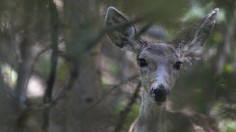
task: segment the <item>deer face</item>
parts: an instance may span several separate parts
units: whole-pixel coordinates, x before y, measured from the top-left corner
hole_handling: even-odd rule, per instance
[[[162,43],[150,42],[145,40],[141,38],[136,38],[136,30],[134,26],[128,21],[122,13],[113,7],[109,7],[107,11],[106,17],[105,21],[106,27],[114,27],[124,24],[119,28],[108,31],[108,35],[113,43],[120,48],[131,51],[137,54],[137,64],[139,65],[140,69],[142,84],[146,92],[150,93],[151,100],[156,103],[160,104],[166,101],[171,88],[174,84],[177,75],[179,70],[181,69],[181,65],[193,58],[201,53],[203,45],[211,31],[214,25],[216,16],[219,10],[217,9],[212,10],[211,12],[196,25],[180,32],[174,40],[169,43]]]
[[[151,97],[153,101],[158,102],[162,102],[166,101],[168,95],[172,86],[173,86],[175,80],[178,72],[180,69],[182,63],[183,63],[181,58],[177,51],[175,50],[174,46],[166,44],[160,43],[149,43],[138,53],[137,58],[137,62],[140,68],[141,79],[143,86],[147,92],[149,92]]]

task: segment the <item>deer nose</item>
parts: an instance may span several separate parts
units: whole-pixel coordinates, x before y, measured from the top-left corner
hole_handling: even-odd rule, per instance
[[[169,92],[168,92],[167,88],[166,88],[162,85],[157,86],[159,87],[153,88],[152,88],[150,92],[152,97],[154,98],[156,102],[165,102],[167,100],[167,96]]]

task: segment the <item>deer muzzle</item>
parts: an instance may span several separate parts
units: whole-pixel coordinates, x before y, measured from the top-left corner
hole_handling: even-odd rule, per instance
[[[167,99],[167,95],[168,97],[169,92],[168,88],[164,87],[164,85],[158,85],[160,86],[151,88],[150,92],[151,96],[154,100],[154,101],[158,103],[162,103],[166,101]]]

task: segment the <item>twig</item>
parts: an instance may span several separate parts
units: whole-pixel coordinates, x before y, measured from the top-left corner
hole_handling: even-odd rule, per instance
[[[51,61],[50,71],[49,76],[47,82],[47,87],[44,96],[43,100],[44,104],[46,104],[51,103],[52,99],[52,95],[54,83],[55,82],[57,66],[58,62],[58,45],[59,19],[58,12],[55,4],[52,0],[48,0],[50,14],[50,18],[51,36],[51,46],[52,50]],[[48,108],[45,108],[43,112],[43,118],[42,131],[45,132],[49,132],[50,110],[49,106]]]
[[[45,104],[41,106],[37,107],[32,107],[29,109],[36,110],[43,110],[50,107],[54,106],[60,99],[66,96],[67,90],[70,90],[73,86],[77,78],[78,74],[78,64],[73,64],[70,73],[69,77],[68,77],[66,85],[64,86],[57,96],[55,96],[51,102],[52,103]],[[135,75],[131,77],[126,80],[125,80],[118,84],[110,86],[111,88],[110,90],[105,93],[107,94],[105,94],[95,103],[85,110],[87,111],[93,108],[97,105],[101,103],[109,94],[118,88],[122,85],[133,80],[137,79],[138,75]]]
[[[51,40],[52,44],[51,46],[52,50],[51,61],[50,71],[49,76],[47,82],[47,88],[45,92],[44,99],[44,103],[48,103],[51,102],[52,98],[52,96],[53,86],[55,81],[56,73],[58,58],[58,38],[59,22],[59,18],[57,9],[55,3],[53,1],[49,0],[49,7],[51,18],[50,24],[51,28]]]
[[[34,58],[34,60],[33,64],[34,64],[36,63],[41,55],[50,50],[50,47],[47,47],[38,52]],[[32,69],[34,69],[34,65],[32,67]]]
[[[66,96],[67,90],[71,90],[72,88],[73,87],[78,75],[78,65],[79,64],[76,63],[72,64],[72,66],[69,77],[68,78],[66,84],[58,95],[54,97],[53,101],[51,102],[51,106],[52,105],[56,104],[59,100],[61,98],[65,96]]]
[[[49,105],[49,103],[37,108],[31,108],[34,109],[43,109],[47,107],[51,107],[52,105],[56,104],[59,99],[65,96],[67,88],[71,88],[72,87],[77,76],[78,72],[76,69],[77,69],[77,67],[73,67],[75,68],[72,68],[71,73],[69,77],[66,85],[61,91],[53,100]],[[106,32],[118,29],[125,26],[130,26],[128,25],[133,24],[141,21],[141,17],[139,18],[137,18],[130,21],[129,22],[120,24],[115,26],[109,27],[104,28],[95,39],[91,41],[91,43],[87,44],[90,46],[87,46],[87,50],[88,50],[93,47],[93,45],[97,43],[106,33]],[[59,50],[58,53],[61,54],[62,54],[63,57],[70,60],[71,59],[70,57],[66,55],[61,53],[59,53]],[[98,100],[96,104],[99,104],[105,97],[104,95],[102,98]],[[108,93],[112,92],[115,89],[111,89]],[[119,83],[116,87],[115,85],[114,88],[118,87],[118,85],[120,85]],[[74,66],[79,66],[75,64]],[[135,78],[137,77],[136,75]],[[92,105],[91,107],[93,107]]]
[[[62,98],[66,96],[67,90],[69,90],[73,87],[78,75],[78,64],[76,63],[71,65],[73,66],[72,67],[70,73],[69,73],[67,81],[65,85],[62,89],[57,96],[53,97],[51,102],[49,103],[45,103],[41,106],[36,106],[38,107],[33,106],[28,109],[37,110],[44,110],[49,108],[57,104],[57,102],[61,100]]]
[[[152,25],[153,24],[149,23],[145,25],[141,28],[141,29],[137,34],[135,37],[136,38],[138,38],[149,29]]]
[[[111,86],[111,89],[106,92],[106,94],[105,94],[97,101],[92,105],[85,110],[87,111],[93,108],[99,104],[109,95],[111,94],[109,93],[111,93],[122,85],[137,78],[138,76],[139,75],[135,75],[131,77],[124,81],[123,81],[120,83],[116,85]]]
[[[124,23],[119,24],[112,26],[106,27],[99,32],[98,35],[98,36],[88,43],[86,48],[85,51],[90,49],[104,37],[102,36],[105,36],[107,32],[109,32],[122,28],[130,26],[130,25],[138,23],[143,21],[153,15],[154,11],[155,10],[150,10],[152,11],[149,11],[145,13],[130,20]],[[138,35],[140,35],[144,32],[140,32],[142,33]]]
[[[131,96],[130,101],[127,105],[123,111],[121,111],[120,115],[120,119],[114,131],[115,132],[119,132],[121,131],[126,120],[128,115],[131,110],[132,107],[136,100],[138,96],[138,94],[140,90],[141,85],[141,81],[140,80],[134,92],[132,98]]]

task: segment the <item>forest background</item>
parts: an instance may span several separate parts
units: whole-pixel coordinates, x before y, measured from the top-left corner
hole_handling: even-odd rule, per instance
[[[109,6],[113,6],[125,13],[132,19],[140,20],[134,23],[142,35],[153,40],[167,41],[172,39],[181,29],[203,18],[208,12],[217,7],[220,9],[215,26],[205,45],[204,53],[200,60],[182,70],[180,76],[171,92],[171,109],[175,111],[182,110],[188,110],[188,115],[176,114],[178,118],[167,115],[165,124],[174,132],[180,131],[188,125],[213,128],[217,131],[228,132],[236,132],[236,23],[236,0],[230,0],[122,0],[28,0],[1,0],[0,9],[0,122],[0,132],[113,132],[126,131],[138,115],[140,104],[140,95],[136,96],[138,91],[139,75],[135,60],[135,56],[129,52],[125,52],[112,45],[106,34],[107,29],[103,26],[106,10]],[[190,119],[191,124],[186,123],[186,118]]]

